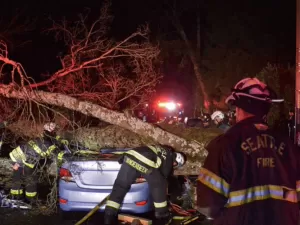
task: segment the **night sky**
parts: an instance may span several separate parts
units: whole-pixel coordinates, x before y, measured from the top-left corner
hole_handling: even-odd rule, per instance
[[[243,20],[248,33],[246,34],[243,30],[231,31],[232,45],[238,45],[255,55],[261,57],[265,54],[267,55],[260,61],[262,65],[268,62],[273,62],[285,64],[289,63],[293,65],[295,58],[295,1],[289,0],[262,0],[258,1],[250,0],[245,1],[231,0],[226,1],[218,0],[200,1],[202,5],[200,12],[193,5],[196,1],[191,0],[187,1],[179,1],[181,7],[185,10],[180,19],[189,37],[193,41],[195,29],[195,13],[201,13],[201,17],[203,32],[203,39],[207,46],[209,41],[205,39],[208,34],[218,32],[219,39],[210,45],[222,44],[223,39],[227,40],[229,31],[225,29],[221,22],[226,20],[226,18],[237,12],[239,13],[239,21]],[[76,20],[78,13],[84,12],[84,8],[91,8],[91,18],[96,18],[101,6],[101,0],[95,1],[91,0],[77,1],[64,0],[58,1],[16,1],[10,0],[5,6],[1,6],[2,24],[9,20],[15,12],[17,8],[23,11],[23,16],[29,17],[37,21],[34,25],[34,29],[25,34],[14,35],[11,39],[14,44],[14,48],[11,52],[11,58],[21,62],[29,75],[38,78],[41,73],[50,72],[55,72],[59,67],[59,62],[56,56],[62,51],[63,47],[60,43],[55,43],[53,35],[41,32],[52,25],[48,18],[51,15],[53,19],[60,19],[65,16],[68,20]],[[113,5],[112,10],[115,17],[112,28],[113,36],[120,39],[135,31],[138,25],[149,22],[152,33],[151,35],[154,41],[160,41],[163,36],[165,40],[180,39],[166,16],[167,8],[171,1],[161,0],[113,0]],[[184,78],[183,74],[177,70],[178,61],[169,58],[164,64],[164,84],[168,83],[168,86],[179,86]],[[239,39],[248,39],[253,40],[254,45],[248,46]],[[25,45],[18,47],[18,43],[22,43],[23,41],[27,41]],[[225,24],[230,28],[231,24]],[[189,2],[189,4],[184,4],[184,2]],[[208,19],[213,16],[213,20]],[[251,21],[247,19],[251,17]]]

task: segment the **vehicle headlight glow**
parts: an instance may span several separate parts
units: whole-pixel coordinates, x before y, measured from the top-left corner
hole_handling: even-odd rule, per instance
[[[165,107],[169,110],[175,110],[176,108],[176,104],[172,102],[170,103],[166,103],[166,106]]]

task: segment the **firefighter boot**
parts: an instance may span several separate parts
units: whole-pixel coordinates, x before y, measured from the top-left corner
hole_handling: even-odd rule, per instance
[[[172,221],[172,217],[173,219],[172,213],[168,211],[164,211],[166,212],[155,212],[155,218],[160,222],[157,224],[165,225],[169,225]]]
[[[37,198],[35,197],[33,198],[25,198],[25,201],[24,202],[32,206],[33,207],[37,206],[38,204]]]
[[[116,213],[106,209],[104,215],[104,225],[117,225],[118,220],[117,217]]]

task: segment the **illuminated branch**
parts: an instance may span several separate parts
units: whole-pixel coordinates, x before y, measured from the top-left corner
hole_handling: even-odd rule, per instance
[[[51,29],[46,30],[55,34],[56,41],[63,41],[67,50],[60,54],[61,69],[53,74],[49,75],[41,82],[35,83],[33,79],[27,76],[21,64],[14,61],[9,58],[7,48],[4,42],[0,42],[0,49],[1,75],[4,76],[4,69],[11,68],[11,83],[17,85],[31,89],[43,87],[52,92],[58,92],[72,96],[77,96],[79,99],[92,101],[112,109],[120,109],[120,104],[125,101],[128,106],[132,98],[141,99],[147,99],[143,95],[150,97],[161,77],[157,72],[154,63],[159,53],[158,47],[150,43],[148,39],[149,30],[147,26],[143,26],[123,40],[117,41],[111,38],[108,33],[113,18],[109,11],[111,5],[110,1],[106,1],[101,9],[99,18],[91,24],[88,23],[89,10],[85,15],[81,14],[78,21],[74,22],[69,22],[65,19],[59,23],[54,21]],[[140,100],[135,105],[136,108],[140,103]],[[15,77],[17,73],[19,77]]]
[[[60,57],[62,68],[44,81],[29,86],[33,88],[47,85],[50,91],[59,92],[91,101],[112,109],[119,109],[119,105],[124,101],[128,101],[132,98],[145,99],[143,95],[150,97],[161,77],[156,71],[154,62],[159,53],[158,47],[150,43],[148,39],[148,35],[149,31],[148,26],[141,27],[135,32],[120,42],[108,38],[108,33],[112,17],[109,13],[110,2],[106,2],[101,10],[100,17],[88,27],[87,23],[88,13],[84,16],[80,14],[78,22],[70,23],[64,20],[60,23],[53,22],[53,26],[49,31],[55,32],[56,39],[64,41],[65,45],[68,49],[64,55]],[[137,107],[140,102],[135,105]]]

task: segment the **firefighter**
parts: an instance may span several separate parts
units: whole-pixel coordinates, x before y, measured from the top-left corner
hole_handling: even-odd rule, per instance
[[[228,124],[230,127],[235,124],[235,119],[236,121],[235,116],[236,118],[235,111],[236,110],[229,110],[227,113],[228,120]]]
[[[203,128],[209,128],[211,125],[211,118],[209,114],[208,113],[204,113],[201,118],[203,123]]]
[[[143,176],[149,184],[151,196],[154,202],[155,212],[155,218],[162,220],[169,220],[171,216],[168,209],[167,198],[167,179],[173,172],[173,168],[177,168],[183,166],[186,161],[186,157],[183,153],[175,152],[171,147],[165,146],[147,146],[145,147],[141,147],[135,148],[124,153],[120,161],[122,165],[114,184],[112,192],[106,204],[104,219],[104,224],[107,225],[115,224],[117,221],[117,213],[126,194],[136,179]]]
[[[35,170],[40,160],[43,159],[50,158],[54,156],[53,152],[63,148],[62,145],[67,145],[68,141],[63,139],[59,136],[56,135],[56,131],[57,127],[55,123],[46,123],[44,126],[44,130],[42,136],[33,140],[31,140],[24,145],[19,146],[12,151],[9,155],[12,161],[13,165],[12,185],[10,193],[14,199],[23,199],[23,190],[21,186],[23,178],[25,181],[25,194],[26,200],[30,203],[34,203],[36,199],[37,191],[37,180],[35,176]],[[63,151],[57,155],[58,161],[63,161],[63,155],[67,152]]]
[[[247,78],[238,82],[232,91],[231,95],[226,99],[226,104],[232,104],[236,106],[236,117],[237,123],[226,132],[210,142],[207,147],[208,155],[200,172],[197,183],[197,206],[198,210],[213,220],[213,225],[281,225],[285,224],[292,225],[298,224],[299,212],[297,195],[300,191],[300,173],[299,152],[289,138],[276,133],[269,128],[265,119],[273,102],[282,102],[268,86],[255,78]]]
[[[215,111],[211,116],[211,118],[214,122],[216,124],[217,128],[221,129],[224,133],[225,132],[231,127],[227,124],[225,120],[225,116],[223,112],[219,111]]]

